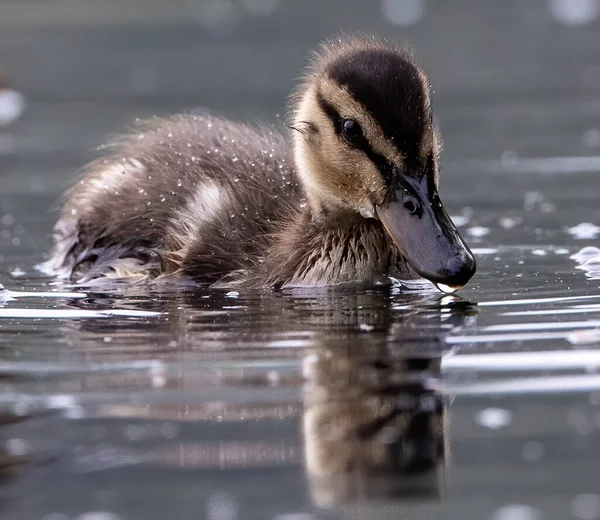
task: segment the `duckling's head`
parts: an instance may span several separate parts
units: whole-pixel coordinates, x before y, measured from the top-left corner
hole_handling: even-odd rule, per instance
[[[321,53],[317,54],[303,82],[293,98],[291,126],[294,130],[295,159],[314,214],[343,216],[352,213],[380,220],[388,234],[417,273],[435,283],[455,290],[465,285],[476,271],[475,259],[443,207],[438,195],[438,164],[440,141],[433,121],[429,83],[425,74],[406,50],[376,40],[344,39],[324,44]]]

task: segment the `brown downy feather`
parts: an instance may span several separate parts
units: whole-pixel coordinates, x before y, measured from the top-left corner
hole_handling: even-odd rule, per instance
[[[389,276],[408,277],[416,276],[376,219],[370,218],[373,201],[384,197],[384,188],[378,172],[357,155],[348,158],[348,178],[342,181],[325,179],[332,171],[339,177],[345,158],[341,150],[328,150],[334,169],[305,152],[321,129],[311,129],[313,136],[307,136],[299,107],[316,83],[326,76],[327,64],[351,49],[380,51],[386,49],[412,64],[412,58],[403,51],[374,40],[349,39],[326,44],[291,101],[296,155],[285,137],[272,127],[252,127],[208,116],[180,115],[164,119],[156,118],[136,126],[132,132],[105,147],[108,154],[87,166],[79,182],[66,193],[54,232],[54,245],[44,269],[66,280],[84,283],[106,277],[133,280],[149,280],[177,274],[199,281],[227,285],[279,286],[368,285],[387,281]],[[382,136],[374,136],[375,148],[383,154],[398,154]],[[342,101],[346,95],[328,80],[321,86],[328,94]],[[338,205],[334,200],[336,186],[349,202]],[[422,147],[437,142],[434,134],[422,137]],[[428,92],[428,83],[417,67],[423,90]],[[366,129],[373,134],[379,128],[375,121]],[[328,125],[328,118],[315,118]],[[374,119],[365,111],[364,118]]]

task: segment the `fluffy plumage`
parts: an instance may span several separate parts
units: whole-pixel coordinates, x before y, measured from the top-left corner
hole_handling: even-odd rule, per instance
[[[106,155],[87,166],[79,182],[66,193],[54,232],[53,247],[45,269],[58,277],[80,283],[106,278],[154,280],[176,275],[220,285],[289,286],[370,285],[396,277],[417,276],[374,212],[377,205],[384,204],[397,168],[404,166],[429,174],[437,184],[438,139],[433,127],[427,79],[408,52],[375,40],[346,39],[325,43],[291,100],[293,144],[274,127],[245,125],[209,116],[180,115],[164,119],[156,118],[138,125],[131,133],[106,146]],[[347,112],[360,122],[365,141],[358,147],[344,140],[339,126]]]

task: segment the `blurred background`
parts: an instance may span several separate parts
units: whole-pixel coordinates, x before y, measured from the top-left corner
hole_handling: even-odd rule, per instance
[[[23,94],[28,105],[20,120],[0,132],[0,213],[29,228],[19,236],[5,226],[0,237],[0,254],[38,255],[50,224],[49,207],[73,180],[77,168],[97,155],[95,151],[109,133],[123,131],[135,119],[200,107],[242,120],[258,118],[275,122],[284,115],[286,99],[305,63],[308,53],[322,40],[343,31],[374,34],[411,43],[431,77],[435,91],[435,105],[445,144],[444,165],[446,170],[472,171],[474,183],[481,168],[502,171],[524,159],[588,157],[568,167],[596,169],[600,138],[600,2],[596,0],[456,0],[449,2],[430,0],[302,0],[13,0],[0,0],[0,72],[6,83]],[[539,162],[522,162],[523,169],[540,168]],[[550,169],[562,167],[554,160],[541,165]]]

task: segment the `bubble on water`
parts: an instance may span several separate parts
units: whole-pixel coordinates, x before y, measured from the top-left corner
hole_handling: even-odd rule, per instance
[[[71,407],[76,405],[76,400],[73,395],[61,394],[57,394],[46,397],[45,402],[46,407],[52,409],[63,409]]]
[[[87,512],[75,517],[75,520],[121,520],[121,518],[115,514],[110,512],[98,511],[93,511],[91,512]]]
[[[2,217],[1,221],[4,226],[10,226],[14,225],[15,221],[15,217],[9,214],[7,214]]]
[[[571,511],[576,518],[583,520],[595,520],[600,519],[600,495],[590,493],[588,494],[581,494],[576,496],[571,502],[570,507]]]
[[[591,223],[584,222],[577,225],[573,227],[567,229],[567,232],[576,239],[594,239],[600,235],[600,227],[597,226]]]
[[[240,293],[236,291],[231,291],[227,293],[226,292],[225,297],[230,298],[236,298],[238,297]]]
[[[499,219],[499,225],[504,229],[511,229],[515,227],[521,223],[523,221],[519,218],[504,217]]]
[[[526,443],[523,447],[522,451],[522,455],[523,459],[529,462],[534,462],[539,461],[543,459],[545,454],[545,448],[543,444],[539,442],[535,441],[531,441]]]
[[[502,153],[501,157],[501,161],[502,165],[506,168],[510,168],[516,166],[518,162],[518,156],[515,151],[511,150],[507,150]]]
[[[518,504],[510,504],[505,506],[504,506],[492,513],[490,520],[542,520],[543,518],[541,511],[528,505]]]
[[[548,5],[551,15],[560,23],[571,26],[586,24],[590,23],[596,19],[599,15],[600,7],[598,0],[548,0]]]
[[[475,422],[480,425],[493,430],[497,430],[508,426],[512,421],[512,414],[509,410],[498,408],[487,408],[477,413],[475,417]]]
[[[11,89],[2,89],[0,92],[0,126],[8,125],[19,119],[25,110],[26,104],[24,96],[20,93]]]
[[[373,331],[375,327],[374,326],[369,324],[361,323],[359,326],[359,330],[365,332],[369,332]]]
[[[478,238],[488,235],[490,233],[490,229],[486,227],[480,226],[474,226],[472,227],[467,229],[467,234],[473,237]]]
[[[229,493],[216,493],[211,495],[208,499],[206,507],[206,516],[207,520],[236,520],[238,517],[238,506],[234,498]]]

